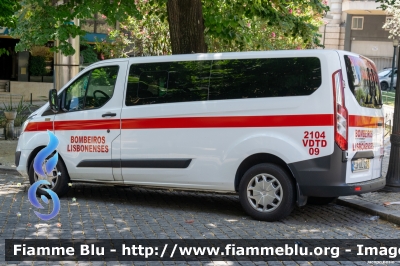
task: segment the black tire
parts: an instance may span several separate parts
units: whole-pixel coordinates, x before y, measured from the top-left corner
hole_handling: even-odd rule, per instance
[[[314,205],[326,205],[336,200],[339,197],[308,197],[307,204]]]
[[[49,188],[53,191],[60,197],[64,195],[68,192],[69,188],[68,184],[70,179],[66,168],[59,156],[59,158],[56,167],[57,171],[54,172],[60,172],[61,174],[58,178],[56,183],[54,187],[46,187],[44,188]],[[37,181],[36,174],[33,167],[33,160],[29,168],[29,180],[31,185],[35,182]],[[40,195],[44,195],[47,197],[49,197],[48,193],[40,187],[37,190],[37,194]]]
[[[263,163],[254,166],[247,170],[240,181],[239,190],[239,198],[242,206],[249,215],[255,219],[272,222],[282,219],[289,215],[292,211],[295,205],[295,187],[291,178],[285,170],[275,164]],[[261,185],[261,182],[267,186],[264,191],[254,195],[251,188],[258,183]],[[260,197],[259,203],[262,199],[264,205],[258,204],[256,199],[247,196]],[[279,182],[280,188],[274,192],[272,189],[268,190],[268,188],[277,187]],[[259,208],[263,206],[263,209]],[[272,202],[267,202],[272,200]]]
[[[381,82],[380,86],[381,84],[381,90],[386,91],[387,91],[389,86],[388,85],[386,82]]]

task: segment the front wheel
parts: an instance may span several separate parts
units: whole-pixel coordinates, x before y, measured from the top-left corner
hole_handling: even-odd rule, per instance
[[[258,220],[269,221],[274,221],[279,220],[289,215],[293,209],[295,204],[295,191],[293,183],[289,175],[280,167],[274,164],[264,163],[251,167],[242,177],[239,187],[239,196],[241,204],[245,211],[252,217]]]
[[[68,192],[69,187],[68,186],[69,178],[68,173],[64,164],[59,157],[59,159],[55,168],[45,176],[40,176],[34,171],[33,162],[30,164],[29,173],[29,178],[31,185],[39,180],[47,180],[51,185],[40,185],[38,189],[36,194],[48,196],[48,193],[43,189],[50,189],[56,193],[60,197],[64,195]]]

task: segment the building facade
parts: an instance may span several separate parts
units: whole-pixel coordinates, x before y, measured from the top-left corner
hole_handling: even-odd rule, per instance
[[[326,24],[319,29],[322,36],[322,42],[325,46],[325,49],[339,49],[354,52],[365,56],[373,60],[377,66],[379,71],[385,67],[391,67],[393,55],[393,41],[389,38],[389,31],[382,28],[388,18],[387,13],[378,7],[381,5],[373,0],[358,1],[350,0],[329,0],[330,11],[328,13],[329,19],[324,20]]]

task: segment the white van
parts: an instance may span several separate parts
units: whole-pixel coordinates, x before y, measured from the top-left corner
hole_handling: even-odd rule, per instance
[[[32,114],[23,126],[16,153],[16,164],[20,173],[29,177],[31,183],[38,180],[32,165],[36,154],[49,143],[48,129],[58,137],[58,163],[54,171],[44,178],[51,182],[50,188],[61,196],[67,192],[69,182],[87,182],[221,192],[237,192],[243,207],[249,215],[259,220],[274,221],[289,215],[295,205],[304,206],[308,200],[320,204],[328,203],[339,196],[360,194],[381,189],[386,184],[381,174],[384,129],[381,94],[376,68],[373,62],[362,56],[344,51],[314,50],[195,54],[106,60],[93,64],[85,69],[58,92],[50,91],[50,102]]]

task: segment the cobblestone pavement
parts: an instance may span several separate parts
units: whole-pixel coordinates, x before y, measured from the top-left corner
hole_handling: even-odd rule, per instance
[[[35,215],[27,197],[29,182],[22,177],[8,174],[0,174],[0,265],[8,264],[4,260],[4,239],[164,239],[190,238],[201,239],[224,238],[231,239],[272,238],[302,239],[359,239],[363,238],[384,239],[389,238],[396,239],[400,238],[400,226],[381,220],[374,221],[373,216],[347,207],[334,204],[323,206],[306,206],[302,208],[296,208],[290,216],[282,221],[271,223],[255,221],[245,214],[236,195],[229,195],[161,190],[154,190],[139,188],[106,186],[87,184],[74,184],[66,197],[61,198],[61,210],[58,217],[48,222],[41,221]],[[362,200],[382,205],[385,201],[400,201],[398,193],[375,192],[364,194]],[[18,265],[132,265],[132,262],[23,262]],[[362,262],[268,262],[268,265],[368,265]],[[229,262],[198,263],[195,265],[266,265],[266,262]],[[385,142],[385,157],[383,161],[383,175],[386,175],[390,150],[390,143],[387,138]],[[152,265],[196,264],[193,262],[147,262]],[[400,205],[390,205],[389,209],[400,210]],[[135,262],[134,265],[145,265],[145,262]]]
[[[389,202],[400,202],[400,193],[394,192],[390,192],[378,191],[380,192],[375,192],[363,194],[361,198],[357,196],[352,196],[340,197],[343,199],[356,199],[361,200],[365,202],[372,203],[377,205],[384,206],[384,203]],[[390,134],[385,139],[385,155],[383,159],[382,166],[382,176],[386,176],[388,168],[390,152],[391,147],[390,140]],[[400,204],[396,205],[390,205],[386,207],[388,211],[400,211]]]
[[[61,211],[57,218],[46,222],[39,220],[33,212],[27,197],[28,181],[21,177],[3,174],[0,178],[0,239],[4,244],[4,239],[109,239],[169,239],[186,238],[205,239],[220,238],[224,239],[279,238],[297,239],[308,238],[321,239],[400,238],[400,227],[382,220],[373,221],[370,215],[342,206],[331,204],[323,207],[309,206],[298,208],[287,218],[281,221],[271,223],[255,221],[245,214],[236,195],[228,195],[144,189],[140,188],[107,186],[84,184],[74,184],[66,197],[61,198]],[[24,262],[19,265],[132,265],[132,262],[66,262],[62,263],[42,262]],[[274,262],[267,265],[366,265],[366,263],[348,262]],[[208,265],[266,265],[266,262],[215,262],[213,263],[201,263]],[[0,265],[4,265],[4,245],[0,251]],[[171,265],[177,262],[150,263],[149,264],[162,264]],[[145,262],[135,262],[134,265],[145,265]]]

